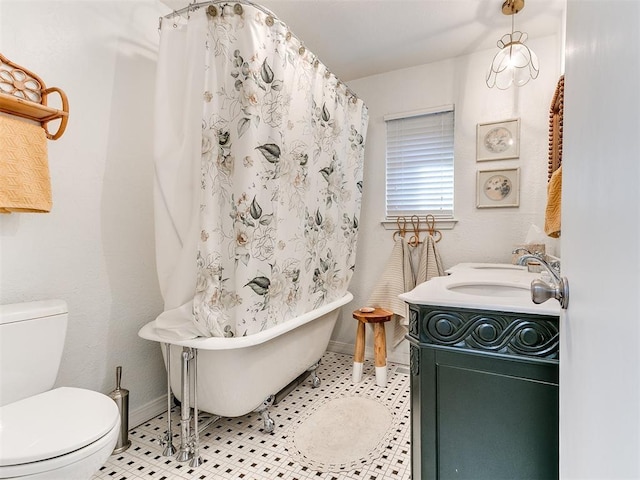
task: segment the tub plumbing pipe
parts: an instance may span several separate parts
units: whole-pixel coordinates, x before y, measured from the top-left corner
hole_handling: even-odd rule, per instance
[[[166,361],[167,365],[166,369],[167,373],[167,423],[168,421],[167,430],[164,436],[160,438],[160,443],[165,447],[162,454],[164,456],[170,457],[176,454],[176,450],[172,442],[173,435],[172,430],[171,410],[172,402],[171,379],[171,359],[170,354],[171,350],[171,346],[168,342],[166,345]]]
[[[194,411],[194,433],[192,454],[193,456],[189,464],[193,468],[199,467],[203,462],[199,451],[200,447],[199,442],[199,427],[197,393],[198,382],[197,377],[198,368],[197,361],[198,349],[192,349],[193,371],[193,379],[194,387],[193,391]]]
[[[192,458],[192,453],[190,447],[190,406],[189,395],[190,391],[189,372],[189,361],[192,357],[191,347],[183,347],[182,355],[181,376],[181,388],[182,392],[181,405],[181,441],[180,446],[176,460],[179,462],[186,462]]]

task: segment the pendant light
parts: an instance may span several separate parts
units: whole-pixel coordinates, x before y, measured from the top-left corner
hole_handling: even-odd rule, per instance
[[[506,34],[496,43],[500,49],[493,60],[486,78],[488,88],[496,87],[502,90],[507,89],[513,85],[522,86],[539,75],[539,65],[537,55],[524,44],[528,37],[527,33],[514,30],[514,16],[524,8],[525,0],[506,0],[502,6],[502,13],[511,16],[512,25],[510,34]]]

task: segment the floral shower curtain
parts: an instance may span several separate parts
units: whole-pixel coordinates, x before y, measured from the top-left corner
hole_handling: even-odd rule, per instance
[[[360,207],[364,146],[368,117],[366,107],[272,14],[255,5],[221,3],[190,12],[189,18],[162,21],[156,104],[156,245],[159,280],[166,311],[158,317],[157,325],[178,339],[199,336],[242,336],[262,331],[345,295],[353,272]]]

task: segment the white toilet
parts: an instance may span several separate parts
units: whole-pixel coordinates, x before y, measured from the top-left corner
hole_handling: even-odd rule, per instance
[[[53,389],[61,358],[66,334],[68,312],[66,303],[60,299],[0,306],[0,479],[15,478],[23,479],[88,480],[104,463],[113,451],[119,435],[120,415],[115,402],[109,397],[100,393],[78,388],[64,387]]]

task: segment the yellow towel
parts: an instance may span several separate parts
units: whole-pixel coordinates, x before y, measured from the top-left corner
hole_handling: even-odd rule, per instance
[[[561,231],[561,202],[562,180],[562,167],[560,166],[552,175],[548,185],[548,195],[545,216],[545,233],[549,236],[555,238],[560,237]]]
[[[48,163],[46,138],[44,130],[40,125],[16,118],[0,114],[0,181],[0,213],[23,212],[37,212],[42,213],[49,212],[52,206],[50,177]]]

